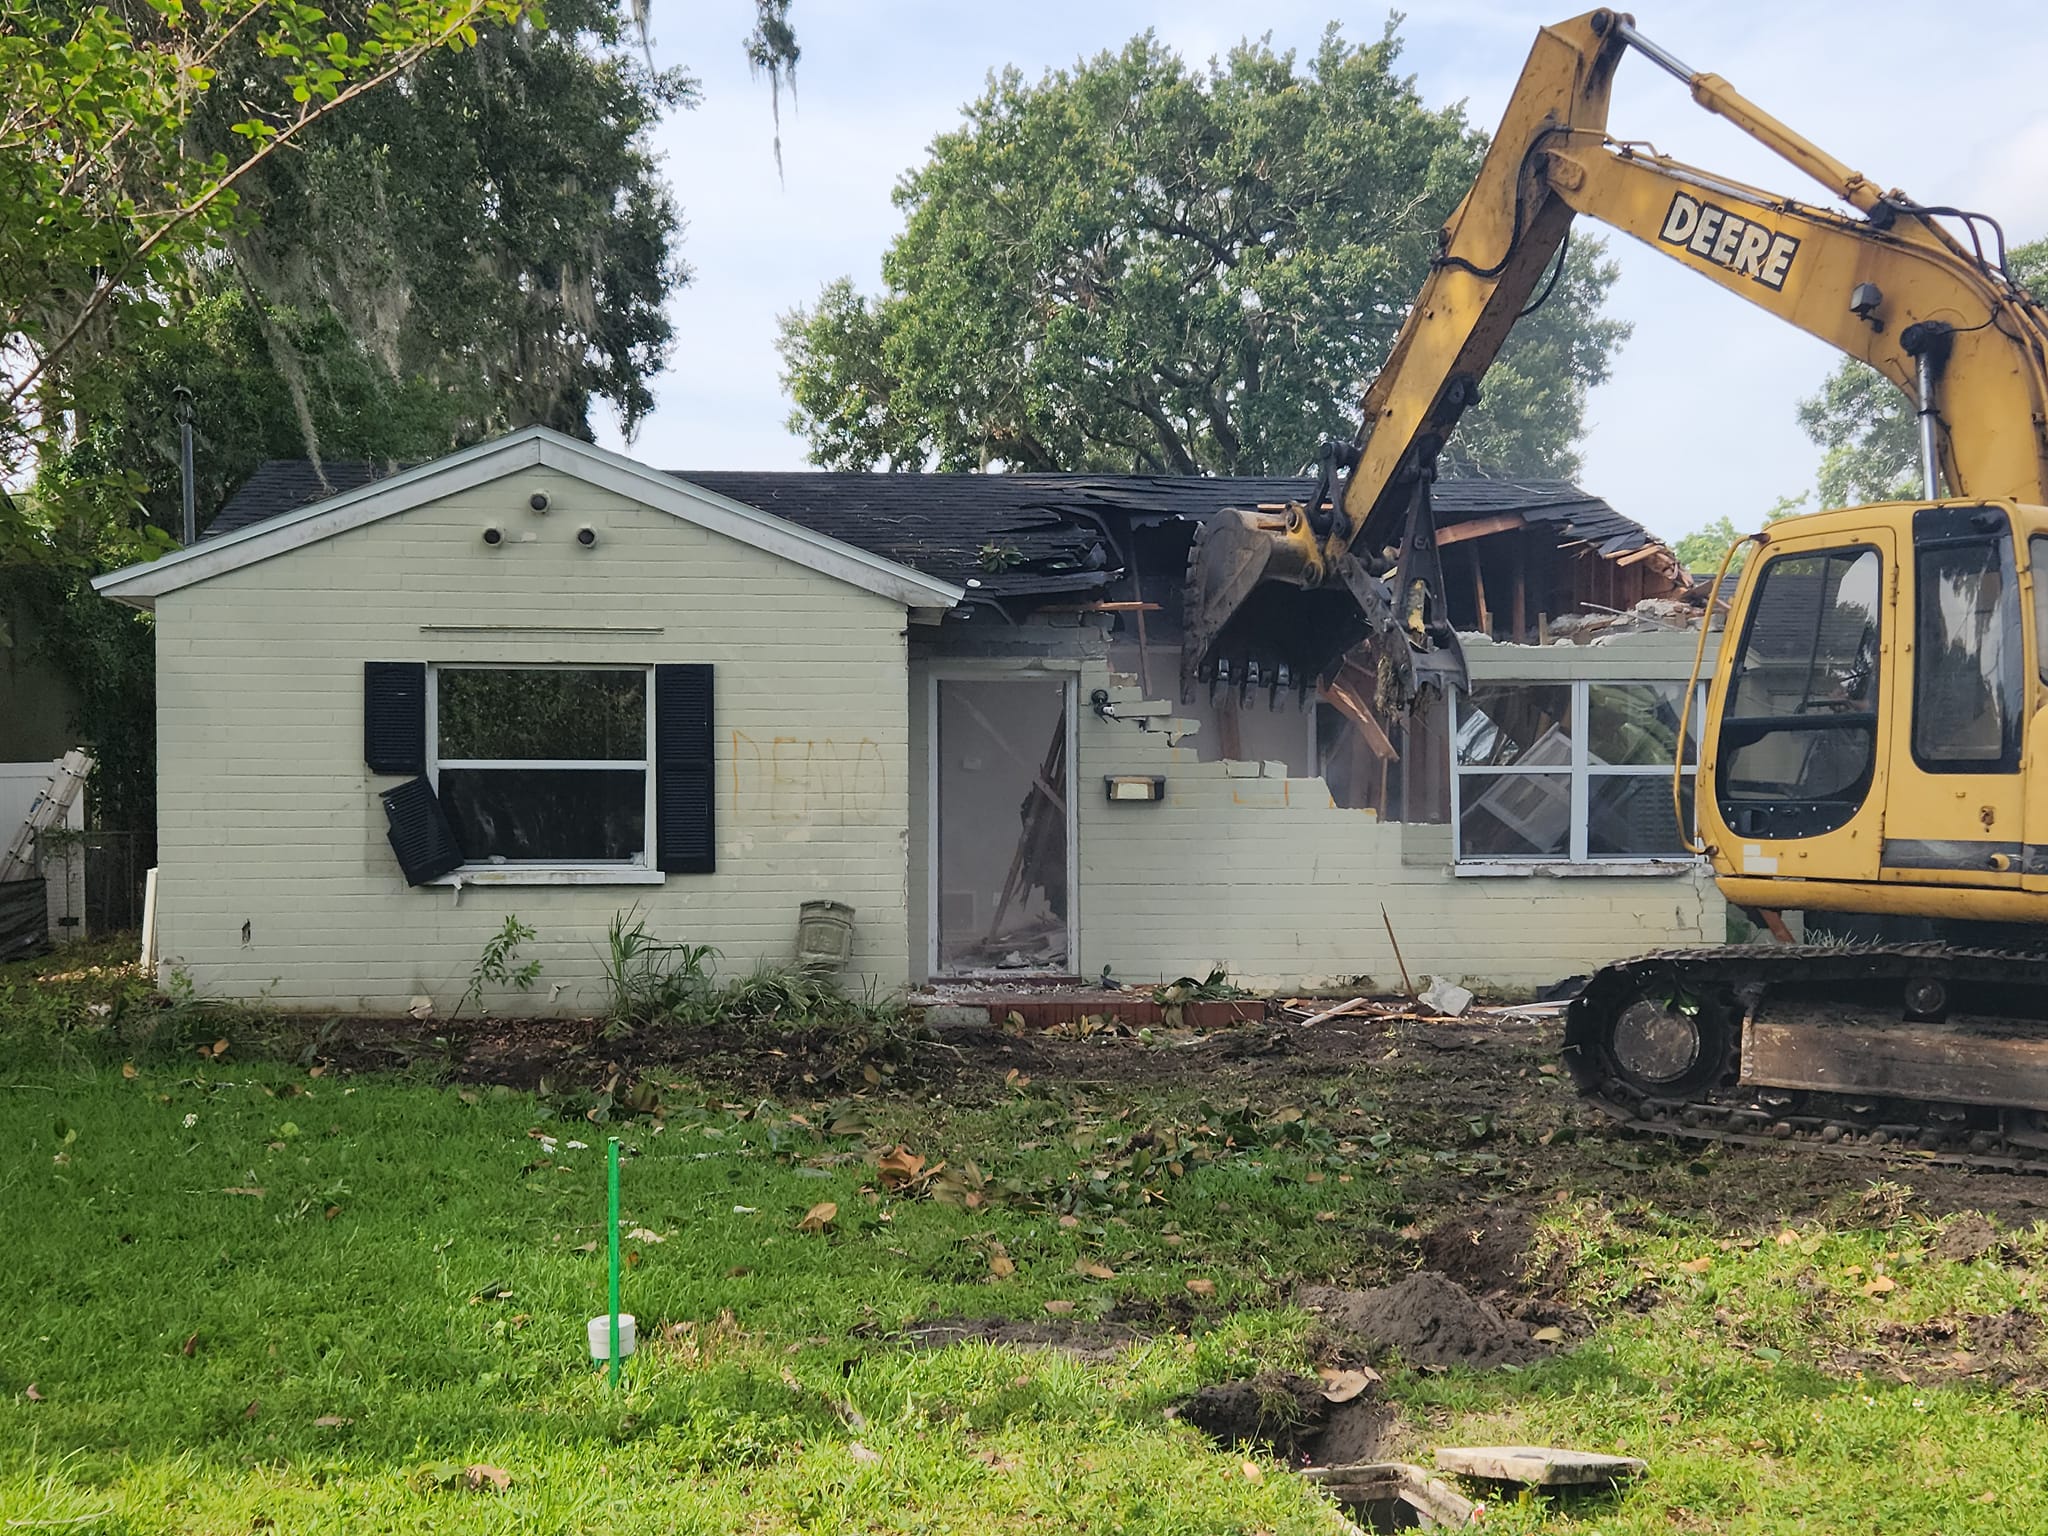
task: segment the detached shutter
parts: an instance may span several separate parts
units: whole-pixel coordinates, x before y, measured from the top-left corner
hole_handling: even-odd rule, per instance
[[[364,667],[364,756],[371,771],[384,774],[422,774],[425,770],[426,666],[419,662],[365,662]]]
[[[388,837],[409,885],[423,885],[455,869],[464,861],[447,818],[430,783],[421,776],[380,794],[387,818]]]
[[[675,664],[655,667],[656,862],[659,869],[669,873],[712,873],[715,869],[714,750],[713,739],[713,667],[707,664]]]

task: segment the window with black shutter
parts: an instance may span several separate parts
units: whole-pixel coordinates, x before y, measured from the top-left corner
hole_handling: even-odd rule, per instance
[[[709,872],[715,869],[711,666],[707,665],[522,667],[466,664],[369,663],[365,671],[365,758],[376,772],[414,772],[416,780],[384,794],[393,847],[414,884],[469,866]]]

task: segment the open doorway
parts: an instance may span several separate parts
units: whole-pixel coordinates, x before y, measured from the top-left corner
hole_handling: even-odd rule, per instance
[[[1073,830],[1070,682],[1056,680],[939,678],[935,683],[936,837],[933,966],[935,975],[1061,975],[1069,973],[1073,957],[1071,854]]]

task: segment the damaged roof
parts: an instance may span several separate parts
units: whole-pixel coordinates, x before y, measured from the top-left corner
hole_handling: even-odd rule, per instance
[[[894,562],[995,598],[1087,592],[1106,586],[1120,574],[1119,545],[1127,528],[1182,519],[1199,521],[1227,508],[1302,501],[1315,490],[1312,477],[1178,477],[1153,475],[852,473],[821,471],[670,471],[672,477]],[[1583,542],[1608,559],[1658,543],[1641,525],[1567,481],[1464,478],[1439,480],[1432,498],[1439,527],[1515,513],[1528,525],[1550,526],[1559,546]],[[395,473],[401,466],[360,461],[271,460],[261,465],[216,514],[203,537],[209,539],[241,530]]]

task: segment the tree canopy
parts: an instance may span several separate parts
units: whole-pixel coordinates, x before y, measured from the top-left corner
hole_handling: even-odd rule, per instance
[[[896,189],[906,223],[883,259],[884,292],[870,297],[843,279],[783,320],[784,378],[813,461],[837,468],[1144,470],[1174,473],[1294,473],[1325,437],[1354,435],[1359,403],[1425,275],[1441,223],[1469,187],[1485,145],[1457,108],[1430,110],[1396,66],[1400,44],[1391,26],[1376,42],[1354,46],[1333,26],[1308,60],[1250,41],[1197,70],[1150,35],[1033,83],[1006,69]],[[1597,314],[1614,274],[1593,241],[1578,242],[1547,305],[1518,327],[1450,451],[1463,467],[1508,473],[1571,475],[1586,387],[1601,380],[1626,326]]]

